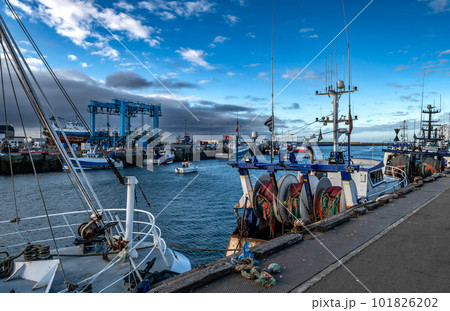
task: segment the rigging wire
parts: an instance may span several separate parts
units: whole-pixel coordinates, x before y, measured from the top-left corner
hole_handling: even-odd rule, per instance
[[[346,29],[364,12],[375,0],[370,0],[370,2],[360,11],[358,13],[336,36],[327,44],[323,47],[323,49],[316,54],[299,73],[298,72],[285,87],[273,98],[272,102],[278,98],[298,77],[331,45],[341,34]],[[264,107],[252,120],[253,121],[258,117],[262,114],[261,113],[267,108],[267,106],[272,103],[268,102]]]
[[[183,107],[198,121],[200,121],[191,111],[166,85],[144,64],[126,45],[114,34],[112,32],[103,22],[99,20],[96,16],[92,15],[102,27],[106,29],[109,34],[132,56],[158,83],[171,95],[172,95],[175,101],[176,101]],[[85,4],[81,1],[79,0],[75,0],[79,3],[88,11],[89,11]]]
[[[14,47],[10,48],[16,51],[28,71],[28,73],[35,83],[35,84],[55,119],[56,124],[61,128],[57,116],[31,70],[28,65],[15,41],[1,16],[0,19],[9,38]],[[100,215],[95,207],[94,202],[82,182],[78,174],[72,166],[68,163],[69,168],[77,184],[92,212],[99,217]],[[103,211],[103,208],[86,175],[84,170],[80,170],[85,182],[100,210]],[[32,89],[27,92],[30,101],[40,107],[40,104],[37,100]],[[45,119],[47,118],[43,111],[37,111],[33,104],[33,108],[36,114]],[[70,143],[66,144],[73,156],[75,153]],[[64,131],[60,131],[64,139],[67,143],[69,141]],[[60,142],[56,134],[52,137],[58,146]],[[76,155],[74,158],[78,166],[81,166]],[[64,149],[60,148],[59,149],[61,153],[65,153],[68,159],[68,156]],[[20,21],[20,17],[16,13],[15,17],[17,21]],[[23,78],[30,84],[26,76]],[[22,84],[23,89],[27,89],[23,83]],[[51,133],[52,129],[48,128],[47,130]],[[16,73],[16,75],[19,76],[14,66]],[[22,71],[21,74],[25,75]]]
[[[2,96],[4,112],[5,119],[5,123],[6,131],[5,129],[6,142],[8,150],[9,165],[10,169],[13,194],[13,197],[16,216],[14,220],[12,221],[15,221],[18,226],[19,223],[18,209],[17,202],[16,191],[15,187],[14,174],[12,162],[11,151],[11,147],[9,139],[9,135],[7,125],[8,127],[8,120],[6,106],[5,92],[4,87],[3,70],[3,66],[1,58],[0,59],[0,72],[1,78]],[[0,36],[0,41],[4,40]]]
[[[43,194],[40,182],[37,173],[36,168],[29,144],[25,139],[24,143],[27,149],[35,178],[44,210],[49,227],[49,228],[55,248],[56,252],[57,252],[61,267],[61,271],[64,279],[65,284],[68,284],[66,276],[63,265],[61,259],[59,255],[59,249],[57,245],[55,236],[52,225],[50,219],[46,203]],[[5,47],[1,39],[1,43],[6,59],[6,66],[8,70],[9,77],[12,85],[12,89],[14,94],[15,101],[23,131],[25,137],[27,137],[27,132],[24,124],[22,115],[13,84],[8,62],[8,60],[11,61],[8,56],[7,56]],[[19,76],[17,76],[18,79],[23,86],[23,82]],[[24,91],[26,94],[28,93],[24,87]],[[11,66],[14,66],[12,62],[11,62]],[[29,97],[29,95],[26,96]]]
[[[25,34],[35,50],[47,69],[57,85],[61,90],[64,96],[82,123],[86,130],[91,131],[88,125],[77,108],[69,95],[48,63],[44,56],[35,42],[19,17],[13,6],[11,4],[9,0],[5,0],[5,2],[8,6],[14,16]]]

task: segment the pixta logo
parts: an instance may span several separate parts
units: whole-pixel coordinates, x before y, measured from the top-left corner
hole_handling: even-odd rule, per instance
[[[173,157],[171,150],[171,144],[167,139],[173,134],[164,130],[164,132],[160,129],[151,129],[151,126],[146,124],[126,137],[126,162],[130,164],[134,164],[139,167],[143,168],[145,165],[147,170],[152,171],[154,166]],[[162,150],[154,148],[162,142],[165,148]]]

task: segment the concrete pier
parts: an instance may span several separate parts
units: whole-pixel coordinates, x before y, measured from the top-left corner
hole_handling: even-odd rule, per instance
[[[450,210],[448,203],[450,199],[450,177],[440,177],[434,181],[411,187],[412,191],[399,198],[355,216],[348,221],[326,232],[313,231],[304,235],[302,241],[262,259],[259,265],[263,268],[274,262],[280,265],[282,274],[274,274],[277,284],[271,287],[264,287],[251,280],[246,279],[229,269],[227,274],[221,274],[219,278],[198,284],[192,283],[188,291],[203,293],[240,293],[332,292],[447,292],[450,287],[450,250],[447,246],[450,236],[449,224]],[[183,274],[158,285],[152,292],[165,292],[174,287],[166,287],[171,282],[183,282]],[[217,261],[224,263],[229,262],[229,257]],[[196,272],[190,272],[191,282]]]
[[[56,153],[48,152],[33,152],[32,155],[34,164],[36,168],[37,172],[43,172],[62,171],[62,165]],[[28,153],[14,153],[10,155],[14,173],[32,173],[33,171],[32,165],[30,157]],[[10,162],[8,154],[0,154],[0,175],[10,175]]]

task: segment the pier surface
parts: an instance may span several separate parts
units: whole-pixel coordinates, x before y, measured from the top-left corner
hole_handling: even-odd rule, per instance
[[[447,244],[450,239],[450,226],[448,222],[450,218],[450,177],[442,177],[397,199],[350,220],[329,231],[321,233],[314,231],[310,234],[305,234],[303,241],[263,259],[259,264],[263,269],[273,262],[280,264],[282,274],[274,274],[277,285],[266,288],[233,272],[198,287],[192,288],[191,292],[211,293],[306,292],[447,292],[450,287],[450,249]]]

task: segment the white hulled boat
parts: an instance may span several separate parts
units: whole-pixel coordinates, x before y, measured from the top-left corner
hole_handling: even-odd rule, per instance
[[[121,183],[127,186],[127,201],[123,208],[103,208],[77,157],[73,158],[81,170],[76,170],[42,106],[41,97],[48,101],[0,15],[0,32],[7,65],[13,68],[31,105],[57,148],[68,169],[75,191],[79,194],[80,202],[71,202],[66,206],[60,206],[61,211],[48,210],[45,203],[45,195],[39,186],[39,192],[44,210],[43,215],[32,215],[31,211],[27,211],[27,217],[20,217],[18,212],[14,219],[0,220],[0,292],[121,292],[148,291],[156,274],[163,279],[191,269],[190,261],[183,255],[168,248],[155,221],[155,217],[149,212],[135,208],[135,191],[138,180],[132,176],[123,177],[116,171]],[[10,6],[14,18],[20,22],[20,18]],[[45,59],[36,47],[36,51],[45,64]],[[68,144],[69,151],[75,155],[72,145]],[[69,141],[62,130],[64,140]],[[82,210],[70,210],[77,206]],[[51,112],[58,121],[49,104]],[[14,209],[8,205],[9,210]]]
[[[188,173],[194,173],[198,171],[198,166],[196,166],[189,162],[183,162],[181,167],[179,167],[175,168],[175,173],[185,174]]]

